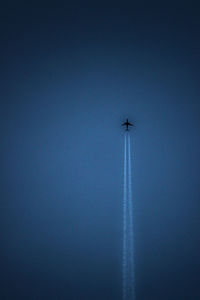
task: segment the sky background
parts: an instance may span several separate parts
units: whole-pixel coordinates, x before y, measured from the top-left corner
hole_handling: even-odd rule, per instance
[[[196,1],[161,1],[157,2],[143,1],[118,2],[110,1],[47,1],[10,1],[0,5],[0,58],[1,62],[0,117],[1,128],[0,215],[0,259],[1,265],[0,300],[120,300],[122,284],[121,266],[122,244],[123,149],[124,133],[120,125],[127,116],[136,126],[131,133],[134,215],[136,292],[138,300],[200,300],[200,240],[199,236],[200,220],[200,130],[200,9]]]

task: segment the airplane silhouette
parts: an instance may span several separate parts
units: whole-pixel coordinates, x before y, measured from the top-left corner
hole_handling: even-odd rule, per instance
[[[126,131],[129,131],[129,126],[135,126],[129,122],[127,117],[125,124],[124,122],[122,125],[122,126],[126,126]]]

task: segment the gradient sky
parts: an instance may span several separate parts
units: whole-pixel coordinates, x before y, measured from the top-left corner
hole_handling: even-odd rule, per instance
[[[131,132],[135,242],[136,286],[137,300],[200,300],[200,240],[199,236],[200,220],[200,131],[200,9],[196,2],[160,2],[140,1],[135,2],[89,1],[47,1],[10,1],[1,5],[0,13],[1,91],[0,123],[2,128],[1,133],[0,257],[1,265],[0,300],[121,300],[122,210],[123,180],[123,148],[124,134],[120,124],[127,117],[137,125]]]

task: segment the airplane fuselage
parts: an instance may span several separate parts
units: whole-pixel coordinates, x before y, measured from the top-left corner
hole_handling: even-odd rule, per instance
[[[124,130],[129,131],[129,126],[133,126],[133,124],[131,124],[128,120],[128,118],[127,118],[125,123],[122,124],[122,126],[126,126],[126,129]]]

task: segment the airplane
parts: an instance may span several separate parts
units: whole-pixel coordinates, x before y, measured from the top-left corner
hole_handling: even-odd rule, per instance
[[[126,131],[129,131],[129,126],[135,126],[129,122],[127,117],[125,124],[124,122],[122,125],[122,126],[126,126]]]

